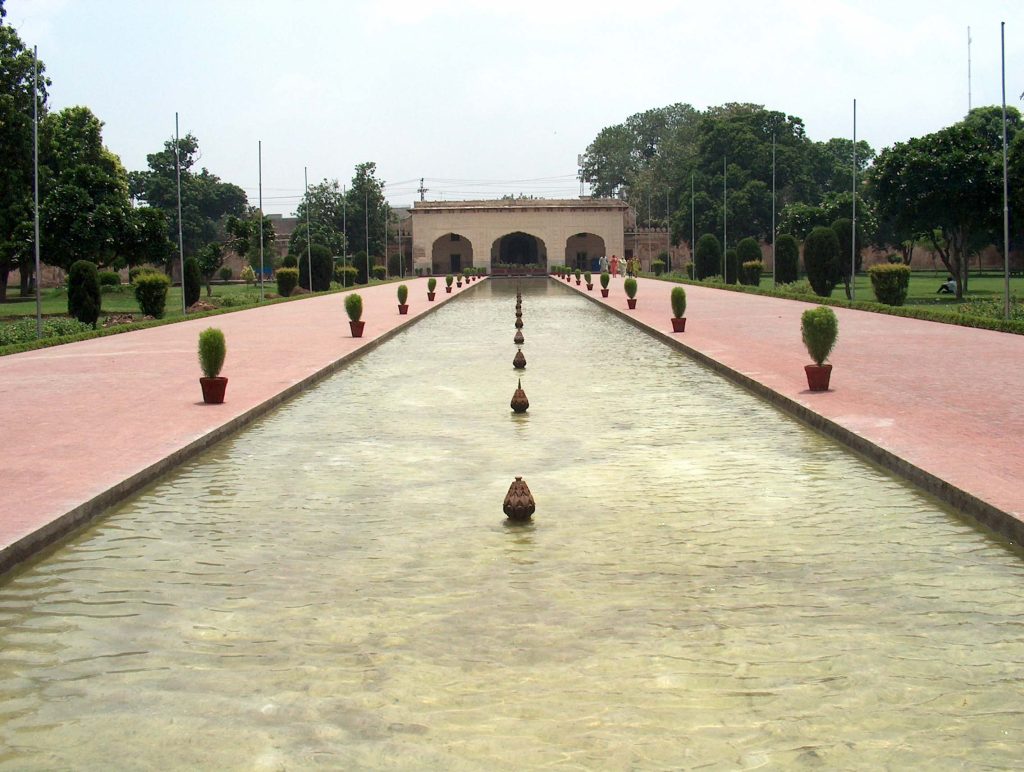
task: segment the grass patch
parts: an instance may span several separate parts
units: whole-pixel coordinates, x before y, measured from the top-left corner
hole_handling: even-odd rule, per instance
[[[772,288],[772,276],[762,276],[759,287],[693,281],[678,274],[664,274],[659,277],[647,276],[671,282],[798,300],[825,305],[978,328],[1024,335],[1024,310],[1019,302],[1015,302],[1009,322],[1002,318],[1004,278],[1001,274],[984,274],[972,276],[968,284],[968,295],[961,301],[950,295],[938,295],[935,291],[948,275],[945,271],[914,271],[911,276],[907,300],[903,306],[890,306],[876,302],[869,277],[858,275],[855,284],[857,301],[846,300],[844,287],[840,284],[828,298],[810,294],[796,294]],[[1024,279],[1011,278],[1010,287],[1012,295],[1024,296]]]

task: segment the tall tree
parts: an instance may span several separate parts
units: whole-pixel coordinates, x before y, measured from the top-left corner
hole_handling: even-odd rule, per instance
[[[182,235],[183,248],[186,256],[195,255],[202,246],[224,237],[224,225],[228,216],[240,217],[246,212],[247,199],[243,190],[234,184],[224,182],[204,167],[197,172],[193,168],[199,160],[199,141],[189,132],[177,144],[181,177]],[[177,188],[175,157],[175,142],[173,138],[164,143],[163,151],[147,155],[148,171],[133,171],[129,176],[131,192],[136,199],[164,210],[169,227],[168,236],[175,245],[178,239]]]
[[[307,216],[313,244],[326,247],[332,256],[345,255],[345,227],[347,220],[347,203],[337,180],[325,180],[309,188],[296,210],[297,225],[290,238],[288,251],[297,255],[306,253],[307,245]]]
[[[949,272],[957,279],[957,298],[967,292],[969,276],[968,258],[972,251],[994,239],[1001,223],[1002,185],[1001,127],[994,131],[992,116],[999,108],[977,108],[964,120],[936,132],[884,149],[876,161],[871,177],[871,185],[880,215],[903,240],[925,235]],[[1011,107],[1008,113],[1008,137],[1012,139],[1020,126],[1020,113]]]
[[[225,231],[227,238],[225,246],[247,261],[256,270],[260,270],[260,235],[259,212],[256,207],[248,207],[244,217],[228,216],[225,222]],[[264,215],[262,232],[263,236],[264,267],[270,266],[273,258],[271,250],[275,237],[275,233],[272,221],[268,216]]]
[[[71,107],[46,116],[41,126],[41,158],[45,171],[41,187],[42,248],[47,263],[67,270],[77,260],[88,260],[101,267],[113,265],[123,253],[131,253],[135,222],[128,190],[127,175],[118,158],[102,145],[102,123],[87,107]]]
[[[39,116],[45,117],[48,80],[44,75],[45,66],[39,61],[39,90],[37,95],[34,83],[33,54],[23,43],[16,30],[5,23],[4,1],[0,0],[0,265],[0,300],[5,299],[10,271],[19,266],[30,266],[34,255],[33,218],[33,99],[36,99]],[[23,286],[28,279],[23,272]]]
[[[351,186],[345,196],[347,204],[347,239],[351,250],[365,250],[368,232],[369,254],[372,257],[384,255],[385,220],[386,215],[382,181],[376,178],[376,164],[372,162],[357,164]]]

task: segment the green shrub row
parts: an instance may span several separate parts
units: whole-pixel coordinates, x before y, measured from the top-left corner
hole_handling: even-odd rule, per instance
[[[10,323],[0,324],[0,347],[28,343],[36,341],[36,320],[32,318],[24,318]],[[42,319],[42,334],[44,339],[70,335],[92,331],[92,325],[63,317]]]

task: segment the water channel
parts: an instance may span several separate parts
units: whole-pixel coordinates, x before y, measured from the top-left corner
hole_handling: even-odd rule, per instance
[[[492,280],[481,285],[255,425],[131,499],[83,533],[0,586],[0,769],[505,769],[862,767],[950,769],[1020,765],[1020,728],[1024,722],[1024,562],[1020,551],[974,527],[925,496],[553,282],[530,281],[524,287],[527,416],[511,415],[514,284]],[[539,506],[531,527],[506,526],[500,503],[514,474],[526,477]]]

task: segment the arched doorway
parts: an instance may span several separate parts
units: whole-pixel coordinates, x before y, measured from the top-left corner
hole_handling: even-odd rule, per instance
[[[462,235],[455,233],[447,233],[435,240],[432,246],[431,271],[435,274],[461,273],[464,268],[473,267],[473,250],[472,243]]]
[[[543,240],[530,234],[520,231],[516,231],[500,237],[493,242],[491,250],[491,261],[492,267],[509,267],[515,269],[545,273],[547,269],[547,249]]]
[[[581,232],[569,237],[566,242],[565,255],[565,263],[570,267],[594,271],[599,270],[595,263],[598,258],[605,255],[606,246],[603,238],[593,233]]]

